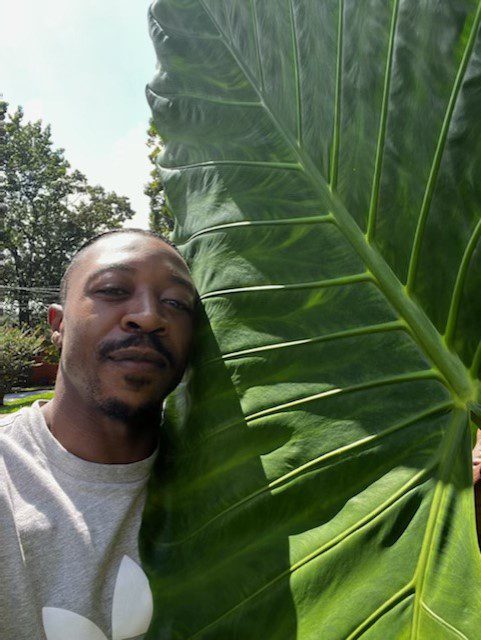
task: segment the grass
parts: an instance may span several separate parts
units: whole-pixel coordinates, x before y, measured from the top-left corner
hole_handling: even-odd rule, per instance
[[[8,414],[16,411],[22,408],[30,405],[34,402],[39,399],[51,399],[54,395],[53,391],[47,391],[40,393],[24,398],[20,398],[15,400],[6,402],[5,406],[0,407],[0,415],[4,414]]]

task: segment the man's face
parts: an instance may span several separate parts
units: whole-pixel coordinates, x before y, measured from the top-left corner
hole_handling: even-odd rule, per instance
[[[187,362],[193,331],[193,316],[196,294],[186,265],[174,249],[159,239],[134,233],[111,235],[100,239],[84,252],[70,274],[63,315],[55,338],[61,348],[61,371],[67,389],[72,386],[83,401],[113,417],[128,419],[146,410],[159,409],[163,399],[180,381]]]

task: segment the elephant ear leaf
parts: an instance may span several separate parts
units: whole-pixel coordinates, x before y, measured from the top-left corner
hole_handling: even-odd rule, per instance
[[[470,457],[473,435],[469,413],[478,411],[481,325],[481,46],[479,1],[352,0],[156,0],[150,11],[150,28],[160,65],[146,92],[165,148],[160,161],[168,199],[176,218],[175,240],[190,266],[201,298],[192,367],[188,379],[171,402],[164,431],[161,464],[145,514],[142,547],[154,590],[155,610],[151,638],[194,640],[302,640],[479,638],[481,614],[481,562],[476,538]]]

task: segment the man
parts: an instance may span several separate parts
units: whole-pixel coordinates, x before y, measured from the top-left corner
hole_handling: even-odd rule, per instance
[[[49,314],[53,339],[62,352],[54,400],[21,411],[8,417],[0,433],[0,640],[123,640],[142,637],[148,628],[152,613],[152,600],[148,583],[140,567],[137,541],[145,495],[145,486],[158,446],[158,423],[163,399],[178,384],[186,364],[193,331],[193,317],[196,294],[184,261],[170,245],[150,233],[136,230],[110,232],[94,240],[78,253],[65,274],[62,285],[62,306],[52,305]]]
[[[100,235],[79,251],[65,273],[61,289],[61,305],[52,305],[48,312],[53,341],[62,352],[53,399],[8,416],[0,432],[0,636],[1,640],[120,640],[143,637],[152,617],[152,597],[147,579],[139,565],[138,535],[145,498],[146,483],[158,448],[159,421],[163,400],[180,381],[187,363],[193,330],[196,293],[186,265],[176,250],[161,238],[143,230],[120,230]]]

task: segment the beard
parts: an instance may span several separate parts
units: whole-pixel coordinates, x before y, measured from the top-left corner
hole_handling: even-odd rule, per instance
[[[131,404],[125,401],[115,397],[104,396],[101,391],[101,384],[99,379],[89,380],[90,396],[94,406],[102,414],[112,419],[137,428],[148,428],[149,425],[156,424],[160,421],[165,393],[157,397],[147,399],[141,404]],[[144,385],[149,384],[149,380],[137,375],[126,375],[123,380],[128,383],[128,386],[135,390],[140,390]]]
[[[116,398],[107,398],[103,399],[98,399],[95,404],[100,412],[111,419],[133,426],[145,427],[152,424],[160,421],[162,410],[162,403],[150,401],[138,406],[133,406],[123,401]]]
[[[77,365],[69,367],[70,371],[66,370],[65,363],[61,361],[60,365],[66,385],[76,390],[86,403],[101,414],[115,421],[123,423],[142,431],[154,425],[159,425],[162,417],[164,399],[177,385],[181,375],[174,375],[171,380],[164,381],[166,388],[159,387],[154,394],[146,397],[141,401],[135,401],[125,400],[120,397],[111,388],[108,392],[102,383],[102,377],[96,372],[79,371]],[[138,392],[142,395],[142,388],[151,384],[151,378],[137,374],[124,374],[122,387],[129,387],[131,391]]]

